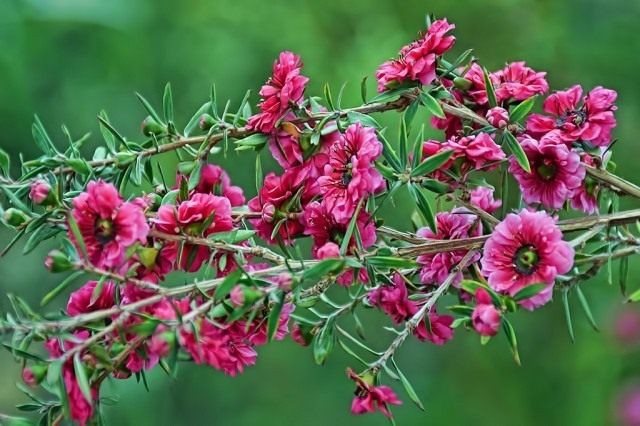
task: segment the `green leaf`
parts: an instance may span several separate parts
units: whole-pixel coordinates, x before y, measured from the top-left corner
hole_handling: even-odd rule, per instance
[[[32,126],[32,134],[37,146],[46,154],[51,156],[56,154],[57,150],[42,123],[36,114],[34,117],[34,122]]]
[[[434,179],[421,179],[421,186],[430,191],[439,194],[445,194],[451,191],[451,187],[447,184],[446,184]]]
[[[340,253],[343,257],[347,252],[353,235],[356,230],[357,222],[364,200],[361,200],[358,204],[354,213],[349,223],[344,236],[342,242],[340,246]]]
[[[366,263],[377,268],[390,269],[403,269],[416,268],[417,264],[414,260],[391,256],[372,256],[366,258]]]
[[[13,206],[22,211],[26,213],[30,212],[30,209],[8,188],[2,185],[0,185],[0,189],[2,189],[2,191],[9,200]]]
[[[516,334],[514,329],[510,322],[504,317],[502,321],[503,330],[510,346],[511,351],[515,361],[520,367],[521,363],[518,350]]]
[[[483,77],[486,88],[487,95],[489,106],[493,108],[497,106],[497,100],[494,88],[490,78],[489,75],[488,71],[483,66]]]
[[[6,151],[0,148],[0,168],[5,176],[10,174],[10,157]]]
[[[572,342],[576,341],[575,340],[572,322],[570,309],[569,302],[568,298],[569,288],[567,288],[562,290],[562,299],[566,322],[568,331]]]
[[[84,271],[76,271],[67,277],[57,286],[43,297],[40,303],[40,306],[45,306],[61,293],[71,284],[79,277],[84,274]]]
[[[402,373],[394,359],[395,358],[391,358],[391,360],[399,378],[407,394],[410,398],[420,409],[424,411],[425,409],[423,404],[420,400],[412,385],[403,373]]]
[[[336,338],[335,333],[335,317],[331,315],[327,320],[323,327],[319,331],[314,338],[313,349],[313,354],[316,364],[321,365],[324,363],[334,347]]]
[[[232,244],[236,244],[247,240],[251,238],[255,235],[256,231],[252,230],[239,229],[235,229],[235,230],[210,234],[207,238],[214,241],[218,241],[227,243]]]
[[[525,118],[531,111],[534,105],[536,100],[536,95],[523,101],[516,106],[511,111],[509,115],[509,122],[518,122]]]
[[[226,297],[231,291],[235,286],[242,275],[242,271],[239,269],[237,269],[225,277],[222,281],[216,288],[214,296],[214,301],[220,301]]]
[[[530,298],[538,294],[542,291],[548,287],[548,285],[544,283],[537,283],[528,285],[519,291],[513,296],[513,300],[517,302],[525,300]]]
[[[43,358],[24,350],[10,345],[6,343],[0,343],[4,347],[8,350],[15,356],[22,358],[27,359],[38,362],[46,362]]]
[[[255,133],[247,137],[234,142],[237,146],[235,150],[237,151],[250,150],[254,150],[258,151],[262,149],[266,145],[268,136],[260,133]]]
[[[629,257],[623,257],[620,259],[619,272],[619,285],[623,296],[627,295],[626,294],[627,285],[629,268]]]
[[[413,184],[409,183],[408,185],[409,191],[417,206],[422,216],[425,220],[431,230],[435,233],[437,232],[437,223],[435,219],[435,215],[432,207],[427,199],[421,191],[421,190],[414,186]]]
[[[357,360],[365,366],[369,365],[364,359],[357,354],[345,343],[340,339],[336,339],[341,347],[347,354],[351,356],[355,359]]]
[[[324,87],[323,88],[325,100],[330,110],[335,110],[331,93],[330,87],[328,83],[325,83]]]
[[[126,146],[127,144],[126,140],[111,124],[105,111],[101,111],[101,112],[98,116],[98,120],[100,125],[100,129],[107,146],[111,152],[115,154],[118,150],[118,145],[116,144],[116,140]]]
[[[75,219],[70,212],[67,216],[68,225],[77,244],[80,248],[81,254],[86,262],[88,260],[88,254],[85,242],[81,232],[77,223]]]
[[[89,404],[93,404],[93,400],[89,381],[84,366],[80,358],[80,353],[76,353],[73,359],[74,369],[77,381],[78,384],[85,399]]]
[[[509,174],[507,164],[503,168],[501,175],[501,190],[500,194],[502,199],[501,218],[502,216],[504,218],[509,210],[508,204],[509,194],[509,180],[508,178]]]
[[[588,302],[579,285],[575,286],[575,290],[578,296],[579,301],[584,312],[591,326],[595,331],[600,331],[595,320]]]
[[[330,274],[335,274],[339,272],[344,268],[345,264],[344,259],[336,258],[329,258],[321,261],[309,268],[304,271],[302,275],[302,280],[305,281],[316,283],[323,278]]]
[[[453,150],[445,150],[431,156],[418,165],[418,166],[411,171],[411,176],[421,176],[426,175],[433,172],[437,170],[449,160],[453,154]]]
[[[196,188],[200,182],[201,174],[203,166],[203,161],[196,161],[193,169],[190,173],[189,175],[188,186],[187,186],[189,191],[190,191]]]
[[[151,116],[153,119],[159,123],[162,123],[163,121],[155,110],[147,100],[140,93],[136,92],[135,93],[135,94],[145,109]]]
[[[280,314],[282,310],[284,303],[285,299],[285,295],[282,290],[278,290],[275,294],[276,302],[272,307],[270,312],[269,312],[267,328],[268,330],[268,340],[272,341],[278,329],[280,321]]]
[[[372,127],[378,129],[382,126],[372,117],[368,115],[355,111],[348,111],[347,114],[347,122],[350,124],[360,123],[366,127]]]
[[[403,170],[400,160],[397,154],[389,142],[384,136],[381,132],[377,132],[378,138],[383,146],[383,156],[394,170],[398,172],[402,172]]]
[[[438,100],[428,93],[422,91],[419,97],[422,104],[435,116],[441,118],[445,118],[445,114]]]
[[[367,82],[368,76],[366,76],[361,80],[360,89],[361,98],[364,104],[368,103],[367,102],[366,97],[367,99]]]
[[[185,128],[183,132],[184,136],[186,137],[190,136],[193,132],[199,125],[199,121],[201,116],[209,111],[211,107],[211,101],[208,101],[201,106],[191,118]]]
[[[399,134],[399,156],[401,165],[404,169],[407,163],[408,143],[408,133],[406,119],[406,113],[401,116]]]
[[[70,158],[66,160],[66,164],[77,173],[81,175],[87,175],[91,174],[92,170],[91,168],[85,160],[80,158]]]
[[[515,156],[516,160],[522,169],[529,173],[531,172],[530,165],[527,157],[519,142],[511,132],[507,131],[503,134],[503,141],[510,152]]]
[[[166,123],[173,122],[174,118],[174,109],[172,96],[172,92],[170,83],[167,83],[164,90],[163,99],[163,110]]]
[[[31,235],[23,248],[23,254],[27,254],[37,247],[41,242],[53,237],[62,231],[60,228],[53,226],[47,225],[43,225],[34,232]]]

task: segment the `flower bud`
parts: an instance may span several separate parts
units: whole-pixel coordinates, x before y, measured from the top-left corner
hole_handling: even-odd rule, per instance
[[[72,264],[68,256],[59,250],[51,250],[45,259],[45,265],[48,270],[54,273],[63,272],[72,269]]]
[[[493,126],[497,128],[502,128],[506,127],[509,121],[509,115],[508,111],[503,108],[499,107],[495,107],[487,111],[486,116],[487,121]]]
[[[267,203],[263,206],[262,213],[262,220],[266,223],[273,223],[274,220],[276,216],[276,210],[275,206],[271,203]]]
[[[230,300],[235,306],[239,306],[250,305],[264,296],[264,293],[260,290],[253,287],[249,287],[241,285],[236,285],[230,293]]]
[[[47,364],[35,364],[30,367],[25,367],[22,372],[22,378],[25,384],[33,388],[43,381],[47,374]]]
[[[141,128],[143,135],[148,136],[159,135],[165,132],[165,127],[159,123],[151,116],[147,116],[141,123]]]
[[[463,90],[467,90],[471,88],[473,84],[471,81],[465,78],[460,77],[456,77],[453,81],[454,85],[457,89]]]
[[[5,211],[3,217],[5,223],[10,226],[18,227],[24,224],[30,220],[29,216],[20,210],[14,208],[10,208]]]
[[[115,154],[116,164],[116,165],[120,166],[124,166],[129,164],[130,163],[135,160],[136,156],[134,153],[130,152],[119,152]]]
[[[230,299],[232,303],[236,306],[243,306],[245,301],[244,293],[243,289],[241,285],[237,285],[231,290],[230,295]]]
[[[198,121],[198,125],[200,129],[204,131],[208,131],[216,122],[214,118],[210,115],[205,113],[206,114],[201,115]]]
[[[40,205],[53,205],[57,203],[57,197],[50,184],[46,181],[42,179],[37,179],[31,186],[30,190],[29,197],[35,204]]]
[[[141,264],[148,269],[152,269],[156,264],[157,257],[159,252],[157,248],[151,247],[143,247],[138,250],[138,256]]]

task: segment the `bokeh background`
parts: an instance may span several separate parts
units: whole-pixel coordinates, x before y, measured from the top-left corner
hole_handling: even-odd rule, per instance
[[[144,112],[132,94],[137,90],[159,103],[164,83],[172,82],[177,117],[183,125],[208,96],[210,84],[216,81],[220,100],[229,98],[236,106],[248,88],[258,91],[279,51],[289,49],[301,54],[311,81],[308,93],[319,93],[326,81],[336,90],[346,80],[345,105],[359,103],[359,82],[364,75],[372,75],[376,67],[422,30],[426,11],[456,23],[457,53],[472,47],[487,68],[496,69],[508,61],[524,59],[535,69],[548,70],[551,87],[564,88],[578,81],[588,88],[601,84],[619,91],[618,138],[614,157],[621,175],[640,181],[637,164],[640,105],[640,0],[405,0],[401,1],[341,0],[227,0],[178,2],[169,0],[7,0],[0,2],[0,146],[14,156],[36,154],[30,133],[33,112],[38,114],[60,143],[64,140],[58,126],[65,122],[76,137],[90,131],[99,142],[96,113],[105,108],[120,131],[135,140]],[[481,347],[475,334],[459,330],[459,337],[442,348],[410,341],[397,357],[426,405],[427,413],[419,412],[397,386],[405,405],[394,410],[399,424],[474,425],[613,425],[613,399],[620,388],[640,375],[637,352],[619,347],[610,332],[622,300],[616,285],[609,287],[604,276],[597,276],[584,287],[603,332],[592,332],[574,300],[575,344],[569,341],[560,302],[531,313],[518,313],[512,320],[518,332],[523,367],[514,365],[503,337]],[[323,368],[313,365],[310,351],[287,341],[260,348],[259,363],[234,380],[206,367],[183,366],[174,381],[158,370],[149,375],[150,392],[134,380],[106,383],[102,395],[119,395],[119,403],[104,408],[108,425],[185,425],[208,424],[241,426],[295,424],[314,425],[386,425],[383,416],[352,417],[348,410],[353,388],[343,370],[352,362],[338,348]],[[0,308],[7,309],[6,292],[18,293],[34,304],[60,280],[45,271],[42,262],[47,246],[23,258],[18,247],[0,261]],[[0,412],[15,413],[14,404],[26,401],[13,385],[19,378],[19,368],[4,351],[0,356]],[[254,194],[253,160],[232,154],[222,161],[235,182]],[[410,213],[400,200],[387,222],[406,229]],[[632,260],[629,285],[637,288],[640,267]],[[370,330],[371,339],[378,345],[389,337]],[[5,244],[12,234],[2,229],[0,243]],[[623,207],[639,207],[631,201],[623,200]]]

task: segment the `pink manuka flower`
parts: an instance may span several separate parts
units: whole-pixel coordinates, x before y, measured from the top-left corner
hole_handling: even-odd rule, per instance
[[[507,110],[503,108],[499,107],[494,107],[487,111],[485,116],[488,122],[493,126],[497,128],[502,128],[506,127],[509,121],[509,114]]]
[[[417,304],[409,299],[406,284],[404,279],[399,273],[393,274],[392,285],[381,285],[369,291],[367,298],[371,305],[377,307],[390,317],[395,324],[399,324],[409,319],[418,309]]]
[[[482,288],[478,288],[475,295],[477,303],[472,313],[471,317],[473,328],[482,336],[493,336],[497,334],[501,323],[501,315],[500,310],[496,309],[488,292]]]
[[[194,190],[195,193],[200,193],[211,194],[228,198],[232,207],[242,206],[245,202],[245,199],[242,188],[232,185],[229,177],[226,171],[217,165],[211,164],[205,164],[201,170],[200,180]],[[180,180],[184,178],[180,173],[176,179],[178,187],[180,184]]]
[[[596,87],[584,97],[582,97],[582,86],[576,85],[564,91],[558,91],[549,96],[544,102],[543,109],[548,115],[533,114],[527,121],[527,131],[536,136],[540,136],[555,129],[559,131],[562,140],[569,144],[575,141],[587,141],[596,146],[605,147],[611,143],[611,134],[616,125],[614,112],[617,108],[614,103],[618,94],[614,91],[600,87]]]
[[[472,135],[460,138],[453,138],[446,141],[443,145],[443,149],[450,149],[454,151],[453,155],[450,162],[460,158],[464,160],[461,170],[464,173],[472,169],[477,170],[482,169],[488,171],[495,169],[498,164],[493,164],[505,158],[505,155],[499,145],[497,145],[490,135],[486,133],[480,133],[476,135]]]
[[[543,211],[533,212],[523,210],[517,214],[509,214],[501,223],[496,226],[493,233],[485,244],[482,259],[482,271],[491,286],[495,291],[513,296],[528,285],[542,283],[548,286],[542,291],[533,297],[517,302],[527,309],[532,310],[547,303],[551,299],[554,282],[557,275],[567,273],[573,265],[574,249],[562,239],[562,234],[553,218]]]
[[[509,171],[518,182],[522,192],[524,201],[529,204],[534,203],[541,203],[544,207],[552,209],[560,209],[568,199],[570,199],[581,186],[585,176],[585,168],[581,165],[579,155],[567,148],[556,131],[544,135],[539,141],[525,135],[520,142],[523,149],[528,158],[531,169],[530,173],[521,168],[514,157],[510,159]]]
[[[115,305],[115,301],[114,297],[116,286],[111,282],[106,280],[103,284],[99,294],[94,297],[94,292],[96,291],[97,281],[90,281],[71,294],[68,301],[66,310],[68,315],[74,316],[103,309],[107,309]],[[96,299],[92,303],[92,298]]]
[[[492,74],[492,81],[495,79],[498,83],[494,83],[495,91],[498,102],[509,100],[522,101],[534,96],[546,93],[550,89],[545,78],[547,72],[538,72],[526,66],[524,62],[515,62],[506,65],[505,68]]]
[[[38,205],[42,204],[46,201],[50,194],[52,189],[50,184],[46,181],[42,179],[38,179],[32,184],[30,188],[29,197],[34,203]]]
[[[261,112],[249,118],[248,127],[259,131],[263,133],[271,133],[274,129],[276,123],[281,118],[290,110],[292,104],[299,104],[302,99],[305,88],[308,78],[300,74],[302,66],[302,62],[299,56],[285,50],[274,63],[272,75],[259,92],[263,100],[258,105]]]
[[[135,203],[129,202],[124,202],[113,185],[100,180],[89,182],[87,190],[73,199],[73,208],[71,213],[77,224],[84,241],[90,262],[97,267],[111,268],[121,266],[125,259],[125,251],[137,242],[145,243],[149,229],[143,209]],[[79,252],[81,252],[80,246],[76,239],[74,234],[69,226],[69,236]]]
[[[377,138],[374,128],[363,127],[359,122],[349,126],[342,137],[330,147],[329,162],[324,168],[324,175],[317,179],[327,207],[332,213],[338,223],[348,223],[353,215],[359,202],[369,195],[378,192],[384,188],[385,182],[373,163],[382,154],[382,145]]]
[[[434,312],[430,312],[423,321],[421,321],[413,332],[413,333],[419,340],[428,341],[436,345],[443,345],[453,338],[454,329],[451,327],[454,320],[453,316],[445,315],[439,315]]]
[[[228,198],[208,194],[196,193],[187,200],[181,202],[176,206],[167,204],[160,207],[154,220],[155,230],[169,234],[178,235],[183,234],[194,237],[205,237],[213,233],[233,230],[233,222],[231,216],[231,208]],[[174,262],[180,260],[179,268],[191,272],[197,271],[210,255],[210,251],[208,247],[201,245],[183,244],[181,249],[180,242],[169,242],[163,247],[166,252],[166,256]]]
[[[401,84],[407,80],[417,82],[423,85],[431,84],[436,78],[436,59],[452,47],[455,41],[455,37],[447,34],[456,27],[445,20],[437,20],[432,23],[423,37],[402,48],[398,59],[391,60],[382,64],[375,73],[378,83],[378,91],[383,92],[388,89]]]
[[[427,227],[419,229],[417,235],[424,238],[439,240],[449,240],[462,239],[480,235],[482,231],[481,224],[474,215],[464,210],[458,209],[451,212],[441,212],[436,215],[437,228],[437,234]],[[418,257],[417,261],[422,267],[420,273],[421,283],[429,285],[441,285],[446,279],[451,272],[452,268],[460,262],[467,252],[467,250],[456,250],[446,252],[425,254]],[[459,273],[452,284],[458,285],[463,275]]]
[[[357,387],[355,392],[355,396],[352,402],[351,409],[352,414],[357,414],[372,413],[376,411],[383,413],[386,417],[391,418],[392,416],[388,408],[388,404],[395,405],[401,405],[402,402],[398,399],[394,392],[390,387],[382,385],[374,386],[373,381],[376,379],[371,375],[366,373],[362,376],[357,375],[352,369],[348,368],[347,373],[348,377],[356,383]]]
[[[493,196],[494,192],[494,188],[484,187],[478,187],[470,191],[470,201],[472,205],[491,214],[499,208],[503,205],[501,200],[495,200]]]

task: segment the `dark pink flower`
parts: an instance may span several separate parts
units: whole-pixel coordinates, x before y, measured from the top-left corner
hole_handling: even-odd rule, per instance
[[[497,163],[506,157],[499,145],[497,145],[490,135],[486,133],[478,133],[480,134],[457,138],[453,138],[446,141],[442,146],[443,149],[450,149],[454,151],[453,155],[450,162],[460,159],[464,162],[460,167],[463,174],[472,169],[477,170],[482,169],[486,171],[492,170],[497,167]]]
[[[509,114],[507,110],[503,108],[499,107],[495,107],[488,110],[485,116],[488,122],[493,126],[497,128],[502,128],[506,127],[509,121]]]
[[[94,295],[98,281],[90,281],[71,294],[68,301],[66,310],[68,315],[72,316],[109,308],[115,305],[115,301],[114,297],[116,288],[115,284],[110,281],[105,281],[100,289],[98,294]]]
[[[428,341],[436,345],[442,345],[444,344],[453,338],[454,329],[451,326],[454,320],[453,316],[445,315],[439,315],[434,312],[430,312],[423,321],[420,322],[413,333],[419,340]]]
[[[87,190],[73,199],[73,208],[71,212],[77,224],[84,241],[90,262],[95,266],[109,268],[121,266],[124,260],[126,250],[137,242],[145,243],[149,229],[143,210],[136,204],[129,202],[124,202],[113,185],[100,180],[89,182]],[[69,236],[80,253],[81,249],[72,231],[69,229]]]
[[[436,78],[436,62],[437,58],[452,47],[455,41],[455,37],[447,34],[456,27],[445,20],[437,20],[431,24],[424,36],[401,49],[399,58],[383,63],[376,72],[376,77],[378,81],[378,91],[381,92],[394,87],[408,80],[425,85],[432,83]]]
[[[63,377],[69,405],[70,417],[80,425],[85,426],[93,416],[93,404],[87,401],[81,389],[73,369],[72,367],[66,366],[63,369]],[[91,392],[93,401],[97,401],[98,397],[98,390],[95,388],[91,388]]]
[[[545,77],[547,72],[538,72],[526,66],[524,62],[516,62],[505,65],[505,68],[492,74],[498,82],[495,86],[495,91],[498,102],[509,100],[522,101],[536,95],[544,94],[548,91],[549,87]]]
[[[213,233],[233,230],[233,222],[231,216],[231,208],[228,198],[208,194],[196,193],[187,200],[181,202],[176,206],[168,204],[161,206],[154,221],[155,228],[159,231],[169,234],[178,235],[184,234],[194,237],[205,237]],[[208,247],[201,245],[183,244],[181,249],[181,244],[177,242],[169,242],[163,247],[166,252],[166,256],[174,262],[180,260],[179,268],[192,272],[197,271],[205,261],[209,259],[211,253]]]
[[[382,145],[377,138],[374,129],[363,127],[359,122],[349,126],[340,139],[330,147],[329,162],[324,168],[324,176],[319,177],[318,182],[327,207],[332,213],[337,222],[348,223],[354,213],[358,203],[366,197],[383,189],[385,184],[383,178],[374,166],[374,161],[382,154]]]
[[[291,104],[299,104],[302,99],[305,88],[308,78],[300,74],[302,66],[300,57],[291,52],[283,51],[274,63],[272,75],[259,92],[263,100],[258,105],[261,112],[249,118],[248,127],[259,131],[263,133],[271,133],[274,129],[276,123],[280,119],[291,109]]]
[[[533,136],[539,136],[556,129],[563,141],[569,144],[575,141],[587,141],[596,146],[605,147],[611,143],[611,133],[616,124],[614,112],[617,108],[614,103],[618,94],[614,91],[600,87],[596,87],[584,97],[582,97],[582,88],[578,84],[565,91],[558,91],[549,96],[544,102],[543,109],[548,115],[533,114],[527,121],[527,129]]]
[[[194,190],[195,193],[200,193],[211,194],[228,198],[232,207],[242,206],[245,202],[245,199],[242,188],[232,185],[229,177],[225,170],[218,165],[210,164],[205,164],[201,170],[200,179]],[[176,179],[178,187],[180,185],[180,181],[185,177],[179,174]]]
[[[570,199],[581,186],[585,176],[585,169],[581,164],[579,155],[567,148],[559,137],[557,132],[551,132],[542,137],[539,141],[525,135],[520,142],[523,149],[528,158],[531,169],[530,173],[521,168],[514,156],[510,160],[509,171],[518,182],[521,189],[524,201],[529,204],[534,203],[541,203],[544,207],[552,209],[560,209],[568,199]]]
[[[543,211],[533,212],[523,210],[517,214],[510,214],[499,224],[495,227],[493,233],[485,244],[482,259],[482,272],[487,277],[489,284],[495,291],[513,296],[528,285],[541,283],[548,285],[543,291],[532,297],[518,302],[525,308],[531,310],[543,305],[551,299],[554,282],[557,275],[567,273],[573,265],[574,249],[562,239],[562,234],[553,218]]]
[[[481,224],[477,220],[476,216],[464,210],[455,210],[451,212],[441,212],[436,215],[437,228],[437,234],[427,227],[419,229],[417,235],[424,238],[439,240],[449,240],[462,239],[480,235],[482,231]],[[443,283],[456,265],[460,262],[468,250],[456,250],[444,252],[426,254],[418,257],[417,261],[422,267],[420,273],[421,283],[429,285],[439,285]],[[459,273],[452,284],[457,285],[462,278],[462,274]]]
[[[399,324],[409,319],[418,309],[417,304],[409,299],[406,284],[404,279],[399,273],[393,274],[392,285],[381,285],[369,291],[367,298],[371,305],[379,308],[392,319],[394,323]]]
[[[502,201],[498,199],[498,200],[493,199],[494,190],[493,188],[485,187],[478,187],[470,191],[470,201],[472,205],[476,207],[489,213],[492,213],[502,206]]]
[[[374,379],[371,375],[366,373],[362,376],[357,375],[354,371],[349,368],[347,372],[348,377],[356,383],[357,387],[355,392],[355,396],[352,402],[351,409],[352,414],[357,414],[372,413],[376,411],[383,413],[386,417],[391,418],[392,416],[388,408],[388,404],[395,405],[401,405],[401,402],[390,387],[382,385],[375,387],[373,383]]]
[[[38,205],[42,204],[46,201],[50,194],[52,189],[50,184],[46,181],[42,179],[38,179],[32,184],[30,188],[29,197],[34,203]]]
[[[478,288],[475,295],[477,303],[471,315],[472,324],[475,330],[482,336],[493,336],[497,334],[501,323],[501,313],[494,305],[490,295],[487,291],[481,288]]]
[[[470,87],[465,93],[470,97],[472,101],[479,105],[488,105],[488,97],[487,95],[483,69],[480,65],[474,62],[464,76],[464,78],[470,82]],[[498,83],[498,77],[494,74],[488,74],[494,88]]]

